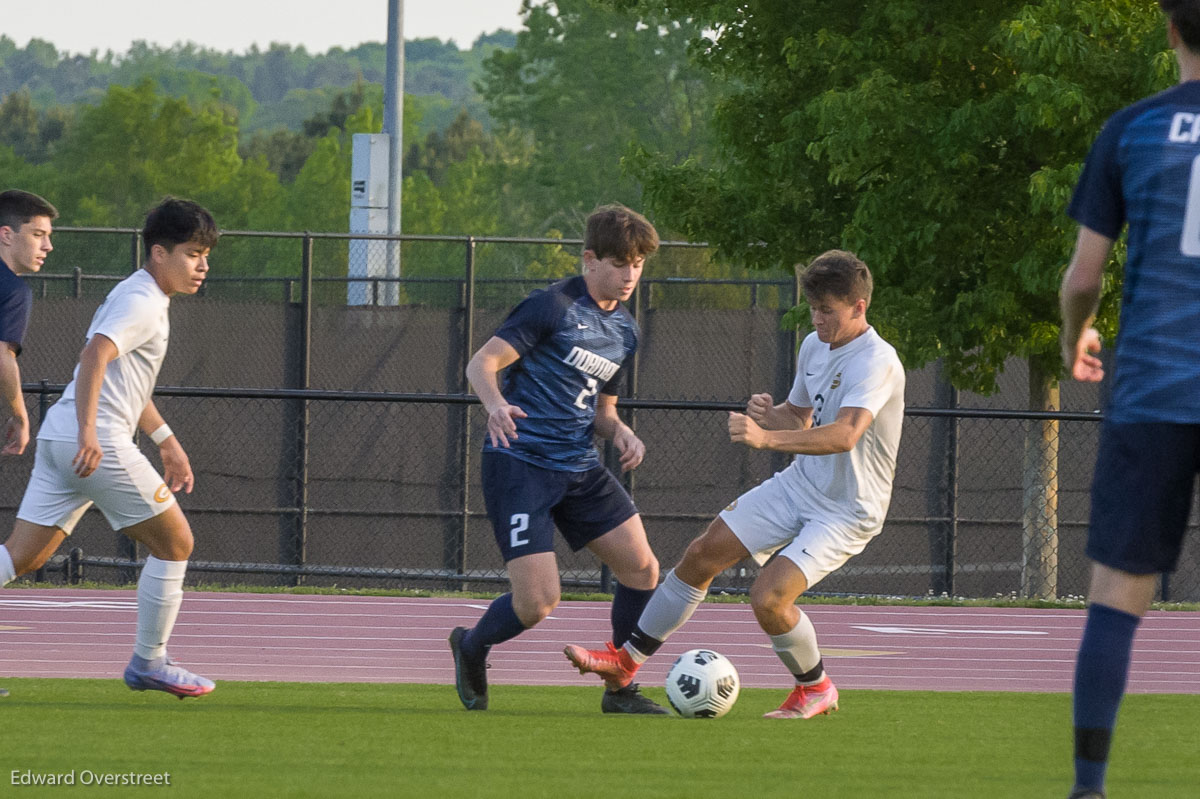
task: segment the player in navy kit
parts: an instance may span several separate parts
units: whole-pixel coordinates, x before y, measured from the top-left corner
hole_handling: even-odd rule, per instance
[[[21,455],[29,442],[30,427],[23,397],[17,357],[21,350],[32,304],[32,289],[18,276],[38,272],[51,249],[52,221],[59,215],[53,205],[37,195],[18,190],[8,190],[0,194],[0,398],[6,407],[7,417],[0,455]]]
[[[1070,799],[1103,798],[1109,750],[1119,704],[1124,693],[1136,628],[1153,600],[1159,573],[1176,569],[1188,518],[1200,457],[1200,303],[1200,137],[1200,0],[1159,0],[1168,18],[1168,40],[1180,65],[1180,85],[1128,107],[1110,118],[1092,147],[1068,212],[1080,225],[1076,248],[1062,284],[1062,352],[1068,371],[1077,380],[1095,382],[1103,378],[1099,335],[1092,325],[1101,294],[1104,266],[1123,227],[1128,224],[1128,243],[1112,393],[1105,415],[1093,481],[1087,555],[1093,561],[1087,619],[1077,658],[1074,689],[1075,780]]]
[[[610,568],[618,582],[612,605],[613,641],[624,642],[657,584],[659,569],[635,506],[615,476],[601,464],[593,439],[595,434],[613,440],[623,472],[637,467],[644,457],[644,443],[619,418],[615,407],[639,339],[639,327],[620,302],[629,299],[640,278],[646,258],[658,249],[658,234],[644,217],[619,204],[600,207],[587,219],[582,275],[560,281],[523,299],[469,363],[466,374],[489,416],[481,470],[485,504],[507,568],[512,591],[494,600],[474,628],[457,627],[450,636],[459,698],[468,710],[487,709],[486,658],[491,647],[512,638],[544,619],[560,601],[560,579],[554,549],[555,526],[574,551],[586,547]],[[616,713],[667,713],[631,685],[603,694],[602,711]],[[498,376],[509,368],[501,388]]]

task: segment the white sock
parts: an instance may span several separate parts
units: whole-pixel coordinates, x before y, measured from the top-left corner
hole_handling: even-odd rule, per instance
[[[137,591],[138,608],[137,635],[134,650],[135,654],[147,660],[155,660],[165,656],[167,643],[179,612],[183,596],[182,587],[188,561],[167,561],[148,556],[139,579]]]
[[[810,619],[801,610],[799,621],[793,629],[783,634],[770,636],[773,648],[779,658],[792,674],[797,675],[805,674],[815,668],[821,661],[815,631]]]
[[[0,586],[4,586],[16,578],[15,566],[7,549],[4,545],[0,545]]]
[[[645,634],[659,641],[664,641],[676,630],[689,619],[706,595],[705,591],[687,584],[677,577],[673,568],[667,574],[663,582],[656,590],[640,616],[637,626]],[[643,662],[647,656],[632,648],[627,644],[626,649],[636,662]]]

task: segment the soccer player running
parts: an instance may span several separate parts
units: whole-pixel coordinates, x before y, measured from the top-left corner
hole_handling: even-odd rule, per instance
[[[219,236],[213,217],[202,207],[189,201],[169,197],[148,213],[142,233],[147,255],[145,266],[115,286],[92,318],[74,377],[59,400],[48,410],[39,430],[35,464],[10,537],[0,549],[0,586],[42,565],[72,531],[84,513],[94,502],[114,529],[145,545],[149,551],[137,587],[137,625],[134,651],[123,678],[133,691],[158,690],[182,697],[205,695],[215,684],[178,666],[167,657],[166,645],[181,605],[183,580],[193,545],[192,532],[172,492],[193,490],[193,475],[186,453],[155,406],[151,395],[167,349],[169,329],[168,311],[171,295],[197,293],[208,272],[208,254]],[[165,477],[161,477],[132,440],[139,428],[159,447]]]
[[[613,440],[623,472],[637,467],[644,458],[645,445],[617,415],[616,404],[640,338],[638,325],[621,303],[630,298],[642,274],[645,261],[660,245],[656,231],[643,216],[619,204],[600,207],[587,218],[582,274],[535,291],[519,304],[469,362],[466,375],[487,412],[487,436],[482,457],[482,483],[486,507],[509,577],[511,591],[494,600],[473,628],[456,627],[450,635],[459,698],[468,710],[485,710],[489,704],[485,662],[490,649],[541,622],[560,600],[559,572],[554,551],[555,526],[574,551],[586,547],[611,569],[618,582],[612,605],[613,640],[624,642],[658,582],[658,568],[636,507],[615,476],[600,463],[593,434]],[[637,685],[628,681],[602,696],[601,709],[607,713],[665,714],[666,710],[639,693]],[[501,389],[499,373],[511,366]]]
[[[769,394],[754,394],[748,401],[747,414],[729,413],[730,441],[761,449],[793,453],[797,456],[787,468],[733,501],[690,546],[653,596],[623,648],[610,642],[603,651],[568,645],[564,652],[581,673],[598,673],[612,689],[628,683],[645,660],[695,612],[716,575],[748,556],[764,566],[750,589],[754,615],[771,640],[774,651],[795,679],[795,687],[779,708],[764,715],[774,719],[809,718],[838,708],[838,691],[825,672],[811,620],[794,604],[797,597],[861,551],[882,528],[889,503],[903,419],[905,372],[894,350],[866,321],[873,283],[869,268],[852,253],[834,250],[816,257],[800,277],[815,329],[801,344],[794,383],[787,399],[776,405]]]
[[[20,190],[8,190],[0,193],[0,399],[4,404],[7,415],[0,455],[22,455],[29,443],[30,426],[23,394],[19,367],[17,361],[27,329],[32,303],[32,289],[18,276],[38,272],[52,248],[51,242],[52,222],[59,215],[54,206],[40,196]],[[4,549],[0,546],[0,574],[7,568]],[[8,692],[0,687],[0,696],[6,696]]]
[[[1078,381],[1097,382],[1104,376],[1099,333],[1092,326],[1101,295],[1104,267],[1123,226],[1129,226],[1113,386],[1104,417],[1093,480],[1087,556],[1093,562],[1086,623],[1078,652],[1074,684],[1075,782],[1071,799],[1103,798],[1111,738],[1128,673],[1135,630],[1152,602],[1159,573],[1174,571],[1178,564],[1200,457],[1200,303],[1200,93],[1200,0],[1159,0],[1167,19],[1168,40],[1180,66],[1180,84],[1113,114],[1093,144],[1067,213],[1080,224],[1075,250],[1062,283],[1062,354],[1069,373]]]

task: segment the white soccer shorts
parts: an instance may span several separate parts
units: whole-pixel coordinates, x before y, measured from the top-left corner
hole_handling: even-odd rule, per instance
[[[88,508],[94,503],[115,530],[123,529],[160,514],[176,503],[175,497],[146,457],[133,443],[113,449],[106,448],[95,472],[85,478],[76,476],[72,461],[79,448],[75,442],[37,440],[34,467],[16,518],[35,524],[60,528],[69,535]]]
[[[793,562],[804,573],[809,589],[861,551],[879,530],[864,533],[855,521],[834,519],[816,509],[792,486],[785,469],[741,496],[718,514],[759,565],[763,565],[775,551]]]

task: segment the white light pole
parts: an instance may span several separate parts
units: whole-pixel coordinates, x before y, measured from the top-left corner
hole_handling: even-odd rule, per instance
[[[388,35],[383,133],[390,137],[388,203],[388,234],[397,235],[401,232],[401,208],[403,141],[404,42],[403,33],[404,0],[389,0],[388,11]],[[401,249],[399,240],[388,243],[388,251],[386,277],[399,278],[401,274]],[[383,304],[396,305],[399,301],[399,284],[389,282]]]

